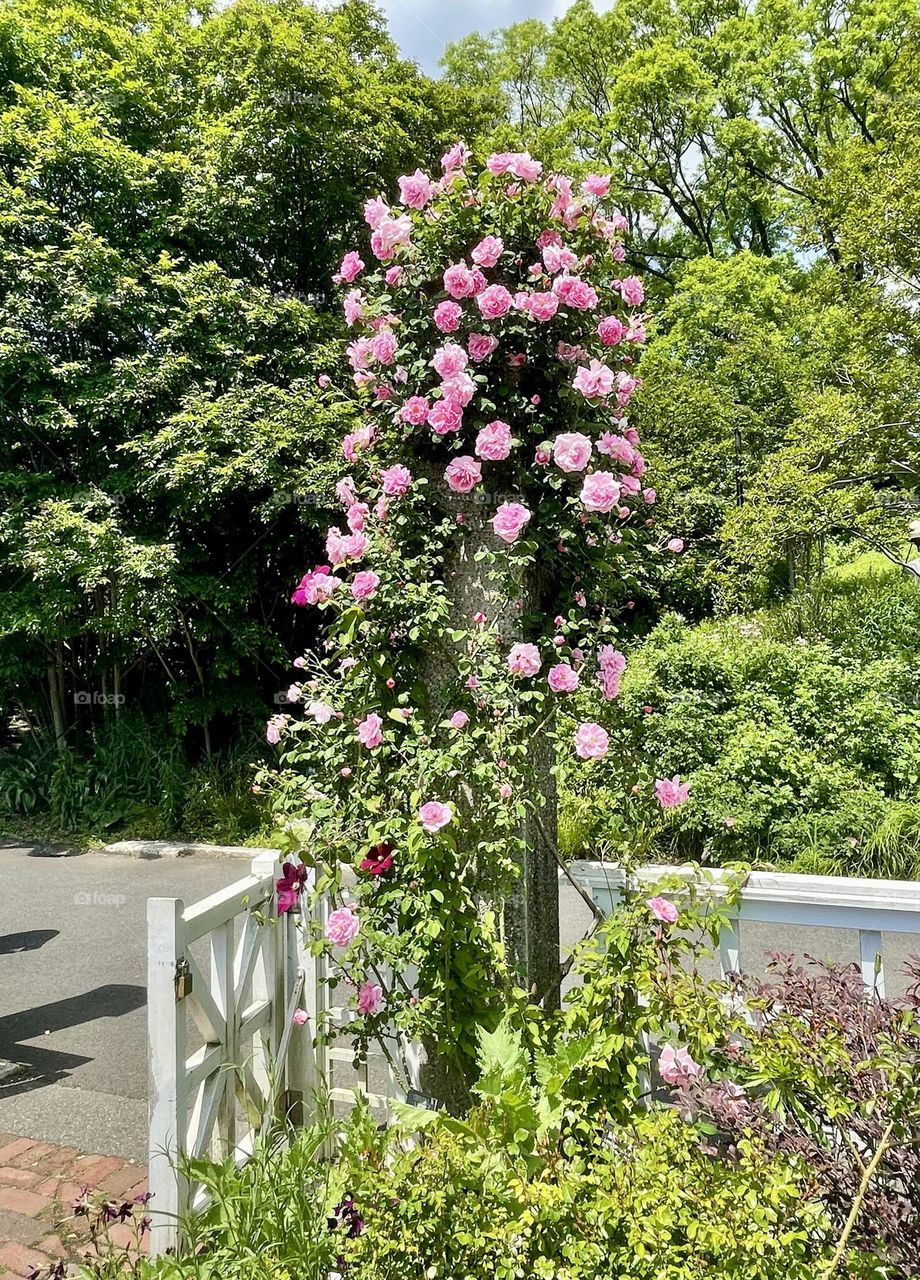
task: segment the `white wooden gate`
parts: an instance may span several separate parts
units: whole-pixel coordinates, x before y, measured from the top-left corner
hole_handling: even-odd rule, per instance
[[[358,1088],[384,1113],[391,1099],[405,1097],[405,1086],[417,1084],[418,1055],[399,1038],[386,1036],[358,1072],[352,1071],[353,1049],[326,1043],[326,1034],[346,1036],[351,1014],[331,999],[325,955],[312,956],[302,941],[303,912],[309,910],[321,932],[329,909],[326,898],[315,900],[312,872],[297,909],[278,917],[275,906],[275,883],[282,871],[278,855],[269,851],[253,859],[249,876],[191,906],[179,899],[153,898],[148,901],[149,1172],[151,1230],[150,1247],[154,1255],[178,1246],[181,1221],[200,1199],[200,1188],[187,1185],[178,1157],[246,1160],[261,1129],[281,1116],[307,1115],[319,1090],[334,1104],[352,1105]],[[293,1016],[299,1006],[309,1015],[304,1026],[295,1026]],[[196,1030],[200,1044],[189,1053],[189,1042]],[[351,1073],[347,1085],[339,1076]]]

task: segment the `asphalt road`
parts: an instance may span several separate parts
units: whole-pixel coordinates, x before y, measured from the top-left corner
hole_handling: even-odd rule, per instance
[[[0,1086],[0,1131],[141,1161],[146,1159],[147,1099],[146,974],[146,901],[151,896],[179,897],[189,904],[246,875],[245,860],[202,857],[148,861],[103,854],[74,855],[0,841],[0,1058],[26,1065],[26,1075]],[[849,961],[857,956],[857,935],[848,931],[785,929],[781,939],[763,926],[746,928],[742,941],[745,968],[762,971],[762,956],[769,947]],[[560,890],[562,937],[565,952],[591,926],[592,916],[575,891],[563,881]],[[890,996],[904,989],[896,973],[909,951],[920,951],[920,938],[885,938],[885,960]]]

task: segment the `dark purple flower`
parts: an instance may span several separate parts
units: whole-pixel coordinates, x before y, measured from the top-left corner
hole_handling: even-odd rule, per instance
[[[308,867],[301,861],[299,864],[285,863],[282,869],[282,876],[276,883],[278,915],[285,914],[294,908],[297,904],[299,896],[303,889],[308,875]]]
[[[388,842],[384,841],[372,847],[360,864],[360,869],[374,876],[382,875],[392,867],[394,862],[393,853],[394,846]]]

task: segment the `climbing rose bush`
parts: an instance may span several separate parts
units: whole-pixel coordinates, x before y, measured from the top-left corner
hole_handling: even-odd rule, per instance
[[[385,1020],[461,1056],[472,1056],[474,1026],[499,1014],[512,982],[498,901],[513,892],[525,841],[551,779],[533,763],[536,745],[565,753],[587,770],[609,750],[604,726],[572,717],[575,692],[594,684],[606,700],[616,698],[625,661],[617,646],[617,614],[650,552],[652,491],[627,406],[640,384],[634,365],[645,336],[642,283],[625,268],[624,217],[605,203],[609,180],[549,174],[527,153],[490,155],[480,170],[460,142],[443,157],[441,175],[412,174],[400,180],[398,198],[371,197],[366,204],[367,240],[345,255],[337,275],[349,337],[341,394],[354,402],[358,422],[342,442],[342,474],[335,491],[340,510],[327,532],[325,561],[308,569],[292,594],[294,605],[318,611],[326,625],[324,651],[301,658],[290,711],[271,718],[267,737],[279,745],[281,771],[272,784],[290,848],[320,868],[319,884],[341,902],[322,944],[330,947],[367,1036]],[[355,874],[343,890],[345,867]]]

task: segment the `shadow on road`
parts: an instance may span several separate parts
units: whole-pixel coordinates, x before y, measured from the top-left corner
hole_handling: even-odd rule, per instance
[[[59,935],[59,930],[44,929],[46,930],[34,930],[0,936],[0,955],[36,950]]]
[[[116,1018],[145,1006],[147,993],[143,987],[124,984],[107,984],[77,996],[51,1003],[37,1006],[0,1018],[0,1058],[7,1058],[25,1067],[24,1073],[0,1089],[1,1098],[60,1081],[75,1068],[91,1060],[86,1056],[23,1043],[55,1031],[92,1022],[101,1018]]]

